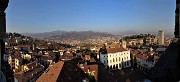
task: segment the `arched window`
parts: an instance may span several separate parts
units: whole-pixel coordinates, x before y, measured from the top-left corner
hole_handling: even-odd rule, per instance
[[[117,57],[116,59],[116,63],[118,61]]]

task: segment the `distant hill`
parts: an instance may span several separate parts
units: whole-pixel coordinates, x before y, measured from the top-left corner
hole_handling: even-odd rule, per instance
[[[86,31],[70,31],[70,32],[58,30],[56,31],[49,32],[39,33],[22,33],[23,35],[28,36],[35,38],[48,38],[46,39],[50,38],[48,39],[57,38],[55,39],[62,38],[60,39],[65,38],[84,38],[98,36],[105,37],[112,36],[114,35],[100,32]]]
[[[64,31],[58,30],[56,31],[49,32],[37,33],[21,33],[22,35],[29,36],[35,38],[45,38],[53,36],[60,35],[68,32]]]
[[[79,39],[87,39],[88,38],[99,37],[97,36],[102,37],[107,37],[112,36],[114,35],[104,33],[89,31],[70,31],[72,32],[62,33],[64,34],[53,36],[47,38],[51,39],[55,38],[56,39],[62,39],[69,38],[76,39],[74,38]]]
[[[126,35],[139,34],[145,34],[149,33],[150,34],[157,35],[158,34],[158,30],[153,32],[147,32],[139,31],[131,30],[128,30],[121,32],[115,34]],[[173,32],[169,31],[164,31],[165,35],[168,36],[173,36],[174,35]]]

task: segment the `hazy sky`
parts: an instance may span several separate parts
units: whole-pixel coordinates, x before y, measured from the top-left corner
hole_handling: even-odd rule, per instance
[[[71,31],[82,31],[86,30],[114,33],[116,33],[124,31],[131,30],[143,32],[157,32],[157,30],[173,31],[175,19],[175,0],[10,0],[9,6],[6,11],[7,15],[7,32],[17,32],[21,33],[28,32],[33,33],[42,32],[46,32],[58,30]]]

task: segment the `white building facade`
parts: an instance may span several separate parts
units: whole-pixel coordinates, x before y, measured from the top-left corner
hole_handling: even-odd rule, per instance
[[[107,50],[107,53],[101,53],[100,51],[100,62],[104,64],[107,68],[112,69],[119,69],[128,67],[132,66],[131,65],[130,59],[131,61],[130,54],[130,50],[128,50],[122,51],[119,47],[118,49],[120,50],[116,51],[115,49],[115,52],[108,52]]]

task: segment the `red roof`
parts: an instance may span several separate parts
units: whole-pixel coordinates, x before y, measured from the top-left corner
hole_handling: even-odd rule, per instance
[[[52,67],[50,67],[48,72],[44,72],[36,81],[37,82],[56,82],[58,78],[62,68],[64,64],[64,62],[59,62],[55,63]]]
[[[44,60],[55,60],[56,57],[54,56],[42,56],[40,57]]]
[[[117,52],[128,51],[122,47],[118,47],[120,48],[106,48],[108,54],[109,53],[115,53]]]
[[[38,75],[44,68],[44,67],[39,64],[35,61],[36,62],[32,62],[28,64],[27,65],[30,70],[29,70],[25,72],[22,71],[14,74],[15,78],[19,81],[17,82],[28,82],[29,81]],[[33,68],[32,69],[32,67],[33,67]]]
[[[94,75],[96,80],[98,80],[98,65],[97,64],[89,65],[83,64],[83,67],[80,68],[85,72],[88,72],[88,70],[92,72],[93,71],[94,71]]]
[[[144,54],[145,55],[139,54],[135,56],[141,59],[145,59],[144,60],[148,59],[148,55]]]
[[[131,54],[136,55],[140,53],[138,50],[131,50]]]

